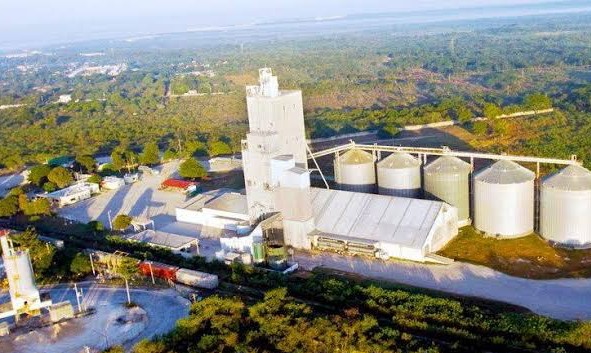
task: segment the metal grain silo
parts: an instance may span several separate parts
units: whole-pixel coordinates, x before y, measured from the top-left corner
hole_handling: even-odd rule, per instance
[[[374,156],[370,153],[357,149],[352,149],[337,157],[334,162],[335,170],[335,180],[341,190],[370,193],[375,191],[376,176],[375,171]]]
[[[541,190],[540,213],[540,232],[543,237],[555,243],[580,248],[591,247],[591,172],[583,167],[571,165],[552,175],[546,177],[542,184]]]
[[[409,154],[405,153],[394,153],[377,163],[377,178],[379,194],[412,198],[416,198],[420,196],[421,188],[421,162],[417,159]]]
[[[441,200],[457,208],[458,210],[458,221],[460,226],[470,223],[470,199],[469,186],[470,174],[472,169],[470,164],[458,158],[451,156],[443,156],[424,167],[424,186],[425,196],[430,199]]]
[[[534,187],[535,173],[510,160],[502,160],[481,171],[474,176],[474,224],[475,228],[487,234],[504,238],[515,238],[533,233],[534,227]]]

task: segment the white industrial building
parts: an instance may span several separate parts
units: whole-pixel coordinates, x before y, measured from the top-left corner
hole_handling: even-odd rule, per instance
[[[58,207],[63,207],[69,205],[74,204],[83,200],[89,199],[92,195],[99,192],[99,185],[94,183],[81,182],[66,188],[49,193],[43,194],[39,194],[38,197],[46,198],[51,201],[52,204]]]
[[[458,233],[457,218],[457,209],[443,202],[334,190],[311,188],[312,197],[313,215],[315,222],[315,231],[311,240],[315,246],[322,245],[318,242],[336,242],[335,247],[365,248],[364,252],[384,258],[403,258],[418,261],[428,260],[431,253],[439,250]]]
[[[182,206],[175,209],[176,219],[179,222],[200,225],[200,233],[202,237],[219,236],[225,234],[243,235],[248,233],[251,229],[247,208],[247,201],[245,196],[238,193],[227,190],[215,190],[200,195],[192,199]]]

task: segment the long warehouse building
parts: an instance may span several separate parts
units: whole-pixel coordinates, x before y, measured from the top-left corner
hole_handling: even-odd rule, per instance
[[[315,247],[329,247],[330,242],[338,250],[346,250],[351,253],[359,252],[364,247],[368,252],[383,258],[395,257],[418,261],[426,261],[431,253],[439,250],[458,233],[457,218],[457,209],[443,202],[334,190],[311,188],[313,213],[316,223],[316,231],[312,233],[313,237],[312,241]]]

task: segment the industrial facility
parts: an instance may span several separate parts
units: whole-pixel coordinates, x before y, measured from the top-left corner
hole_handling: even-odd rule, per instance
[[[459,228],[471,224],[484,235],[500,238],[516,238],[538,231],[550,241],[560,245],[582,247],[591,246],[591,221],[584,215],[591,210],[591,173],[582,167],[574,155],[570,160],[454,151],[448,148],[431,148],[367,145],[351,143],[314,152],[305,141],[301,91],[280,91],[277,79],[268,68],[259,72],[259,86],[247,86],[247,100],[250,130],[242,144],[243,165],[246,195],[235,193],[207,194],[177,210],[177,220],[199,225],[219,237],[222,249],[216,256],[225,261],[241,258],[244,263],[255,263],[285,261],[286,248],[328,251],[386,259],[393,258],[444,263],[448,260],[434,254],[457,235]],[[333,155],[335,189],[331,189],[318,162],[317,158]],[[568,166],[540,183],[540,164]],[[311,187],[310,176],[312,170],[320,172],[326,188]],[[475,159],[494,163],[479,171],[475,171]],[[534,173],[518,162],[536,165]],[[308,170],[308,159],[317,168]]]

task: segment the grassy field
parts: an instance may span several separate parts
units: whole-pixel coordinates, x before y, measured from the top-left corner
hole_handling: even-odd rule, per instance
[[[439,252],[440,255],[462,261],[486,266],[505,273],[519,277],[539,279],[560,278],[570,277],[574,278],[591,277],[591,250],[572,250],[554,247],[550,245],[537,235],[531,235],[517,239],[507,240],[499,240],[481,235],[471,227],[463,227],[458,236]]]

